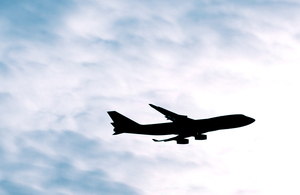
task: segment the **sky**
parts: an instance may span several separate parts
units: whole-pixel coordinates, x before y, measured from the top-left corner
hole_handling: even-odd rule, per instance
[[[242,195],[299,194],[300,159],[299,154],[299,105],[300,21],[300,1],[255,0],[251,1],[221,0],[167,0],[163,1],[153,0],[47,0],[7,1],[1,0],[0,5],[0,184],[0,194],[7,195],[95,195],[142,195],[165,194]],[[107,111],[117,111],[137,122],[143,124],[166,122],[165,117],[150,107],[150,103],[195,119],[206,118],[230,114],[243,114],[256,119],[255,123],[241,128],[207,133],[208,139],[204,141],[196,141],[191,137],[189,145],[178,145],[174,142],[154,143],[151,138],[159,139],[168,137],[123,134],[112,136],[113,130]]]

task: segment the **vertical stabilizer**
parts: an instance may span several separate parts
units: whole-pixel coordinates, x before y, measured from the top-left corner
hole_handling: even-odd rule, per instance
[[[113,123],[110,123],[115,127],[114,129],[115,133],[112,135],[118,135],[116,134],[124,133],[126,129],[126,128],[135,127],[139,125],[139,124],[132,120],[115,111],[109,111],[108,113],[110,117],[113,121]]]

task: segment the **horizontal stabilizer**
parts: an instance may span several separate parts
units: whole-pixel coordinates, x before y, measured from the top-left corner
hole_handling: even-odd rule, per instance
[[[117,135],[122,133],[124,132],[116,132],[112,135]]]

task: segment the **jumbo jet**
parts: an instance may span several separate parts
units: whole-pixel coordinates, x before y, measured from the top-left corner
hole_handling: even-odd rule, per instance
[[[164,135],[175,134],[176,136],[171,138],[159,140],[153,139],[153,141],[158,142],[166,142],[174,140],[179,144],[188,144],[189,142],[188,137],[193,137],[197,140],[207,140],[207,135],[205,133],[213,131],[225,129],[236,128],[248,125],[254,122],[256,120],[241,114],[228,115],[205,119],[197,119],[197,120],[189,118],[185,115],[180,115],[172,112],[160,107],[150,104],[149,105],[153,108],[164,115],[167,119],[173,121],[166,123],[148,124],[142,125],[126,117],[115,111],[108,111],[109,115],[113,121],[112,125],[114,126],[114,135],[125,133],[139,134],[150,135]]]

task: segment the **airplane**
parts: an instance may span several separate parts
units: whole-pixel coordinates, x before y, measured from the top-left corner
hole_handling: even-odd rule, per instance
[[[148,124],[142,125],[130,119],[115,111],[108,111],[108,113],[113,122],[111,123],[114,127],[114,134],[112,135],[117,135],[123,133],[141,134],[148,135],[166,135],[173,134],[178,135],[171,138],[159,140],[153,139],[153,141],[158,142],[166,142],[174,140],[179,144],[188,144],[190,139],[185,139],[192,136],[197,140],[207,140],[207,135],[203,133],[225,129],[236,128],[248,125],[254,122],[256,120],[241,114],[228,115],[205,119],[197,119],[197,120],[189,118],[185,115],[181,115],[177,114],[155,105],[148,104],[153,108],[164,115],[167,119],[173,121],[166,123]]]

